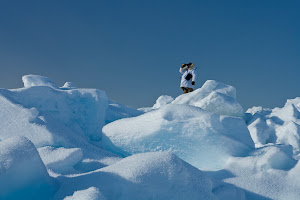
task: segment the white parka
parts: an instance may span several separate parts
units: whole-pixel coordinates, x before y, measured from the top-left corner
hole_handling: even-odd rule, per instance
[[[186,69],[180,68],[179,72],[182,74],[183,74],[181,78],[181,82],[180,87],[194,88],[194,85],[192,85],[192,81],[196,81],[196,75],[195,68],[191,69]],[[188,74],[191,74],[192,76],[192,78],[188,81],[185,79]]]

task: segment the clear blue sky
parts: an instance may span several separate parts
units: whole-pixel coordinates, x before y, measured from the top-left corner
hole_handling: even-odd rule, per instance
[[[135,107],[152,106],[159,95],[166,94],[175,97],[181,93],[178,69],[183,62],[194,62],[198,69],[197,87],[201,87],[206,80],[212,79],[233,85],[237,88],[238,101],[246,108],[256,105],[267,107],[283,106],[286,99],[300,96],[300,1],[292,0],[286,1],[266,0],[232,1],[197,0],[193,1],[164,0],[114,1],[78,1],[74,0],[64,1],[27,1],[1,0],[0,5],[0,87],[5,88],[22,87],[21,77],[25,74],[38,74],[47,76],[61,86],[67,81],[73,82],[80,87],[97,88],[105,90],[110,98],[124,104]]]

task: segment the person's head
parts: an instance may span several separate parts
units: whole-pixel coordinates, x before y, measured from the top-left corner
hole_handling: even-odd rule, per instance
[[[187,64],[188,68],[189,69],[193,69],[194,68],[194,64],[190,62],[190,63]]]

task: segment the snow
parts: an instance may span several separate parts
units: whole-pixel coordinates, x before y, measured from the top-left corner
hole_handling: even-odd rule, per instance
[[[77,88],[76,84],[75,84],[71,82],[66,82],[63,86],[62,88],[73,88],[73,89]]]
[[[243,119],[217,115],[209,112],[197,107],[192,106],[171,104],[158,109],[133,118],[123,119],[116,121],[104,126],[103,130],[104,136],[102,141],[105,148],[110,151],[125,156],[137,153],[156,151],[171,151],[187,162],[199,168],[208,168],[217,169],[223,166],[228,156],[235,156],[244,155],[254,147],[254,145],[246,125]]]
[[[148,153],[136,154],[123,159],[116,163],[107,167],[85,174],[70,176],[60,177],[61,186],[55,198],[60,199],[65,195],[75,190],[78,191],[84,190],[84,188],[94,187],[99,188],[101,194],[108,199],[117,199],[121,200],[130,199],[172,199],[176,200],[183,199],[218,199],[218,197],[230,193],[228,196],[232,199],[244,199],[244,192],[240,189],[229,185],[225,183],[213,180],[203,172],[183,161],[173,154],[166,152],[152,152]],[[110,188],[116,188],[114,191]],[[78,184],[72,185],[74,182]]]
[[[77,191],[76,190],[72,196],[67,196],[69,197],[64,198],[64,200],[106,200],[106,198],[100,193],[99,189],[94,187],[90,187],[90,188],[83,190]]]
[[[223,176],[229,175],[223,181],[237,186],[246,190],[246,195],[247,199],[287,199],[294,200],[299,199],[300,193],[300,189],[299,185],[292,184],[299,178],[297,177],[289,178],[289,173],[294,170],[297,161],[292,158],[292,150],[291,146],[286,146],[282,145],[278,146],[271,145],[271,146],[262,147],[254,151],[247,157],[231,158],[223,171]]]
[[[142,113],[153,111],[151,110],[155,110],[169,104],[173,101],[174,101],[174,98],[170,96],[166,95],[160,95],[162,96],[158,97],[155,103],[152,107],[146,107],[138,108],[138,110],[144,112]]]
[[[46,77],[35,75],[23,76],[24,88],[16,89],[0,89],[0,199],[96,199],[101,200],[122,199],[226,199],[239,200],[248,199],[261,200],[270,199],[295,200],[300,198],[300,162],[300,98],[291,99],[281,108],[272,109],[260,107],[249,108],[244,115],[242,107],[236,100],[236,91],[234,87],[212,80],[208,81],[200,88],[191,93],[181,95],[175,99],[167,95],[160,96],[152,107],[139,109],[135,109],[108,99],[105,92],[97,89],[83,89],[70,82],[59,88],[53,81]]]
[[[119,119],[133,117],[138,116],[144,113],[144,112],[121,104],[111,100],[109,100],[108,103],[108,107],[106,111],[106,116],[105,120],[106,124],[115,121]]]
[[[13,102],[21,105],[26,108],[36,108],[41,115],[50,115],[75,131],[83,134],[87,136],[92,140],[101,140],[101,130],[105,122],[105,115],[108,104],[108,100],[105,92],[97,89],[76,89],[62,90],[44,86],[36,86],[34,87],[30,87],[12,90],[0,90],[0,94],[11,100]],[[23,80],[27,81],[29,76],[24,76]]]
[[[300,148],[300,106],[300,98],[294,98],[296,99],[287,100],[286,104],[281,108],[268,109],[258,108],[257,107],[247,110],[249,120],[248,121],[248,127],[252,138],[255,143],[257,147],[270,143],[277,143],[282,144],[289,145],[293,146],[295,152],[299,152]]]
[[[37,149],[39,153],[39,154],[47,168],[50,169],[55,172],[61,173],[72,170],[74,166],[82,160],[83,156],[82,150],[79,148],[63,148],[65,147],[56,148],[48,146]]]
[[[13,103],[6,98],[0,94],[0,125],[1,129],[0,136],[0,140],[4,140],[13,136],[24,136],[31,140],[35,145],[39,147],[45,145],[50,145],[54,143],[60,143],[61,137],[56,137],[49,131],[48,131],[46,127],[38,125],[37,123],[31,123],[38,120],[42,120],[37,117],[38,113],[37,109],[33,108],[31,109],[27,109],[19,105]]]
[[[56,187],[52,179],[48,174],[46,169],[35,147],[29,140],[24,137],[12,137],[6,140],[1,141],[0,144],[0,199],[48,199],[55,191]]]
[[[38,148],[49,146],[54,148],[63,147],[66,149],[80,148],[83,154],[82,159],[76,166],[75,172],[72,165],[80,159],[80,153],[75,155],[63,157],[54,164],[48,167],[58,173],[77,173],[88,169],[93,170],[106,166],[119,160],[119,157],[96,146],[100,146],[98,141],[102,135],[102,127],[105,123],[105,118],[107,106],[107,98],[105,92],[94,89],[72,89],[62,90],[44,86],[35,86],[33,87],[9,90],[4,89],[0,89],[0,124],[1,128],[0,137],[0,141],[15,136],[26,136]],[[55,156],[54,152],[48,151],[47,156]],[[62,167],[58,164],[67,165]],[[48,164],[46,158],[45,162]]]
[[[53,88],[58,88],[56,84],[51,80],[47,77],[42,76],[38,75],[26,75],[22,77],[22,80],[24,84],[24,87],[42,86],[45,86]]]
[[[170,96],[166,95],[163,95],[161,96],[157,99],[155,104],[154,104],[152,108],[155,109],[157,109],[170,103],[175,100],[174,99],[174,98]]]
[[[244,112],[242,106],[237,102],[236,97],[236,89],[232,86],[228,85],[212,80],[208,80],[202,87],[190,93],[184,94],[177,97],[172,103],[175,104],[186,104],[196,106],[208,111],[216,113],[221,115],[225,115],[237,117],[244,117]]]

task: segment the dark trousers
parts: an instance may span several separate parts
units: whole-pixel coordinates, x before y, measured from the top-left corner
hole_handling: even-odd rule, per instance
[[[193,88],[181,87],[181,89],[182,89],[184,93],[188,93],[193,91]]]

